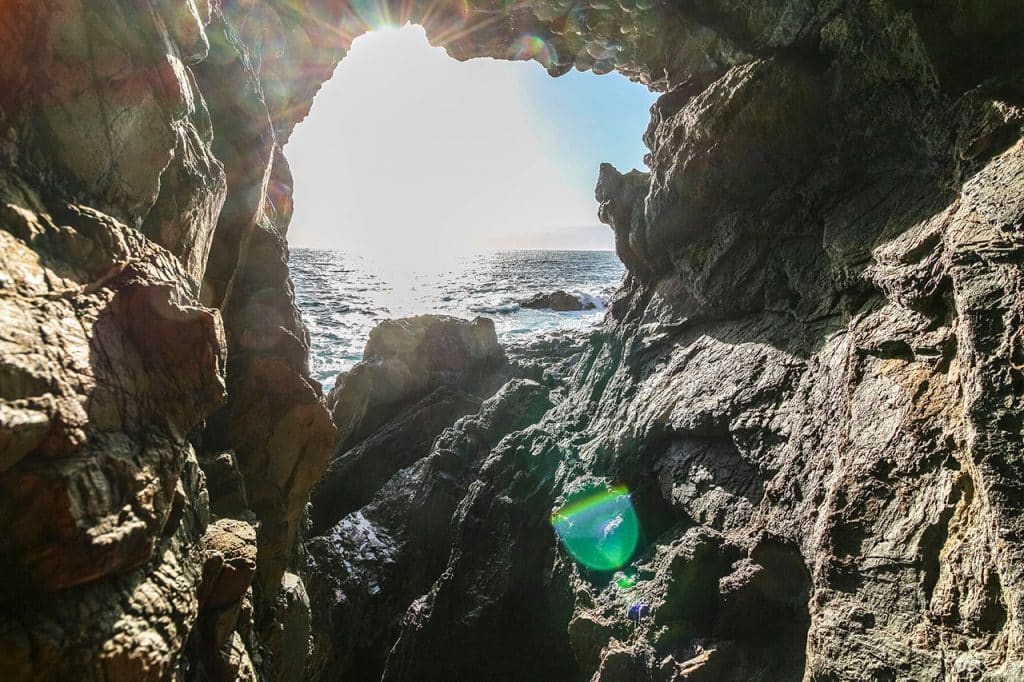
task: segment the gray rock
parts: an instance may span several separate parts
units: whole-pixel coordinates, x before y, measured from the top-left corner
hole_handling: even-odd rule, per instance
[[[475,410],[438,435],[428,453],[394,474],[374,492],[369,502],[346,516],[308,543],[316,654],[311,665],[313,675],[348,675],[379,679],[397,627],[409,606],[433,584],[444,569],[453,537],[453,515],[464,496],[473,489],[481,466],[504,437],[538,420],[551,407],[547,389],[533,381],[512,380]]]
[[[435,389],[444,386],[484,397],[491,395],[508,378],[506,358],[495,334],[493,320],[479,317],[471,321],[440,315],[423,315],[383,322],[372,330],[365,349],[363,360],[347,372],[340,374],[327,400],[340,431],[337,449],[339,454],[380,427],[403,408],[421,399]]]
[[[556,311],[576,311],[591,310],[596,307],[592,301],[583,301],[579,296],[560,290],[546,294],[540,293],[521,303],[521,307],[532,309],[550,309]]]

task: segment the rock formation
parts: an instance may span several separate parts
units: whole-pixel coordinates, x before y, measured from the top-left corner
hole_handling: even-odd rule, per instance
[[[585,301],[579,296],[560,290],[547,294],[540,293],[521,303],[523,308],[538,309],[550,309],[556,311],[575,311],[592,310],[597,306],[591,301]]]
[[[364,506],[393,475],[428,455],[435,438],[462,416],[479,410],[484,399],[489,398],[510,377],[508,362],[496,336],[493,321],[480,317],[470,322],[446,316],[424,315],[416,317],[385,321],[372,330],[365,349],[363,361],[338,377],[328,399],[340,432],[333,461],[312,493],[311,534],[321,534],[348,514]]]
[[[83,0],[38,3],[16,0],[0,7],[0,30],[7,55],[0,68],[0,302],[2,313],[0,523],[3,595],[0,610],[0,676],[4,679],[289,679],[306,655],[306,640],[279,633],[283,624],[302,617],[304,593],[297,541],[309,490],[327,464],[336,433],[318,386],[308,377],[306,334],[292,300],[284,237],[289,216],[290,178],[280,149],[289,127],[271,121],[257,52],[238,31],[257,13],[269,22],[273,9],[217,6],[204,0],[97,4]]]
[[[1024,677],[1024,474],[1022,423],[1024,373],[1024,6],[1017,0],[762,0],[459,2],[366,3],[178,0],[8,0],[0,5],[0,557],[0,679],[332,679],[341,672],[387,679],[687,680],[1018,679]],[[353,484],[351,501],[308,540],[305,504],[339,440],[320,387],[308,376],[308,338],[293,302],[286,263],[292,180],[281,147],[355,37],[383,18],[418,21],[455,58],[537,59],[555,76],[574,68],[620,72],[661,92],[648,129],[649,173],[601,168],[596,193],[628,273],[603,329],[588,340],[558,392],[523,380],[508,385],[439,436]],[[575,563],[553,537],[550,514],[580,489],[612,481],[628,484],[643,531],[629,587]],[[340,423],[342,438],[387,439],[384,415],[368,405],[358,420]],[[427,421],[436,401],[461,401],[450,386],[431,400],[393,406]]]
[[[416,317],[385,321],[373,329],[365,347],[363,360],[349,371],[339,375],[327,399],[338,428],[338,450],[342,452],[379,428],[404,408],[442,387],[488,397],[508,378],[506,371],[507,361],[503,350],[498,343],[492,320],[478,317],[471,322],[440,315],[422,315]]]
[[[368,493],[356,502],[339,508],[338,501],[352,501],[354,496],[318,489],[314,502],[314,525],[324,514],[316,508],[320,504],[332,513],[330,526],[308,543],[315,629],[314,654],[310,662],[309,677],[376,679],[381,675],[387,655],[408,605],[430,589],[446,567],[453,529],[451,519],[459,503],[476,482],[480,470],[491,451],[505,435],[535,423],[551,405],[547,389],[532,381],[514,379],[488,400],[454,407],[440,400],[434,408],[450,416],[469,411],[451,427],[399,416],[360,454],[384,457],[405,438],[425,435],[427,439],[417,458],[381,480],[366,476]],[[332,468],[324,482],[324,488],[334,482]]]

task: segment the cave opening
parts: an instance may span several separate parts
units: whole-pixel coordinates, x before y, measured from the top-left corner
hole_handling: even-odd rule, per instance
[[[296,128],[284,149],[294,177],[294,212],[288,234],[296,298],[311,333],[313,375],[329,387],[335,376],[361,359],[367,335],[381,320],[434,312],[468,319],[480,315],[493,319],[501,341],[521,340],[536,332],[590,326],[597,321],[625,269],[613,252],[613,232],[598,220],[594,189],[601,162],[623,169],[646,169],[643,136],[656,95],[643,85],[616,73],[571,72],[554,79],[542,64],[551,59],[543,40],[517,41],[505,59],[477,58],[459,62],[439,47],[432,47],[422,25],[410,23],[374,29],[359,36],[317,95],[309,115]],[[566,290],[573,298],[532,308],[522,305],[532,297]]]
[[[322,383],[340,434],[329,467],[310,495],[310,592],[322,595],[338,576],[345,599],[316,611],[315,629],[329,634],[317,645],[326,669],[347,671],[371,680],[403,665],[401,614],[434,589],[443,589],[445,568],[461,532],[486,543],[494,529],[473,527],[473,519],[460,518],[459,501],[483,480],[478,471],[499,440],[463,443],[461,433],[513,432],[536,421],[553,406],[548,393],[555,383],[518,383],[515,379],[543,377],[521,370],[515,355],[543,334],[594,326],[624,274],[611,229],[599,222],[595,188],[602,162],[625,170],[646,169],[644,135],[655,93],[617,73],[574,72],[551,78],[549,47],[538,38],[515,41],[505,61],[485,58],[460,61],[428,43],[429,30],[410,24],[363,34],[355,41],[284,148],[294,180],[294,212],[288,234],[294,295],[310,334],[310,373]],[[550,593],[546,578],[556,548],[545,501],[516,500],[507,511],[514,518],[540,511],[507,541],[517,545],[505,594],[482,613],[479,628],[447,623],[440,638],[467,640],[457,659],[434,662],[447,678],[463,679],[458,670],[495,668],[502,679],[570,679],[578,673],[567,630],[573,607],[561,594]],[[480,361],[450,359],[464,351],[463,332],[480,339],[480,317],[488,318],[502,347]],[[384,322],[428,313],[475,320],[443,331],[437,326]],[[390,334],[403,339],[391,347],[416,348],[401,358],[370,353],[372,344]],[[554,293],[563,291],[580,307],[556,305]],[[388,388],[362,394],[358,386]],[[533,296],[550,298],[533,308]]]
[[[614,680],[1024,679],[1024,3],[1019,0],[734,1],[556,0],[521,3],[479,0],[0,1],[0,680]],[[319,119],[356,138],[341,148],[314,134],[312,145],[327,155],[311,176],[284,146],[346,54],[342,71],[356,63],[352,39],[379,25],[421,21],[426,35],[456,60],[442,62],[470,74],[478,57],[540,62],[550,76],[619,72],[664,92],[645,136],[651,172],[598,171],[601,217],[629,269],[606,326],[594,334],[568,334],[530,356],[506,354],[489,319],[382,326],[377,352],[352,368],[351,383],[319,386],[316,342],[343,361],[343,340],[367,337],[351,318],[397,317],[426,297],[462,317],[487,314],[506,339],[543,321],[587,319],[585,310],[544,312],[520,304],[523,295],[599,285],[611,264],[583,263],[583,252],[522,251],[514,259],[469,256],[473,268],[439,267],[456,247],[476,250],[496,222],[518,237],[569,221],[546,201],[593,192],[594,161],[548,158],[559,141],[628,170],[600,140],[579,136],[585,115],[545,138],[553,97],[520,97],[514,82],[461,83],[443,101],[446,109],[411,95],[440,89],[425,76],[390,82],[378,72],[365,96],[345,86],[344,106],[381,105],[354,122],[325,108],[323,96],[292,142]],[[591,580],[561,538],[585,529],[611,580]],[[398,280],[381,270],[348,267],[330,248],[366,249],[390,257]],[[644,106],[634,132],[604,103],[582,108],[604,115],[623,139],[640,140]],[[302,262],[303,231],[312,228],[339,240]],[[582,508],[574,492],[593,483],[624,483]],[[442,270],[433,281],[414,278],[409,263],[429,261]],[[418,74],[419,58],[397,57],[398,74]],[[566,162],[586,183],[574,191],[557,163]],[[571,80],[548,80],[554,93],[571,91]],[[479,130],[466,150],[452,136]],[[302,216],[322,196],[323,215]]]

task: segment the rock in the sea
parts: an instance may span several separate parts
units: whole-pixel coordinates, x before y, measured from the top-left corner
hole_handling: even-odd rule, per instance
[[[580,296],[560,290],[546,294],[540,293],[521,303],[521,307],[532,309],[550,309],[556,311],[582,311],[595,309],[596,305],[591,300],[583,300]]]

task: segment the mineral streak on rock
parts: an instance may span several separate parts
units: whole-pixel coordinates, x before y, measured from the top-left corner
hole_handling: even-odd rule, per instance
[[[457,2],[7,0],[0,4],[0,559],[0,678],[117,680],[334,678],[563,680],[1024,679],[1024,409],[1024,141],[1024,6],[1017,0],[777,0]],[[292,299],[286,241],[292,182],[281,148],[355,37],[379,25],[415,20],[457,60],[480,56],[538,61],[551,73],[616,70],[663,93],[651,111],[649,172],[599,169],[596,196],[629,273],[605,324],[552,373],[532,366],[533,381],[468,391],[410,370],[408,402],[357,402],[338,427],[368,453],[415,432],[418,442],[346,483],[347,504],[325,515],[314,539],[304,537],[307,496],[340,444],[320,386],[308,374],[308,338]],[[625,591],[611,573],[586,570],[560,549],[549,518],[574,489],[610,482],[628,485],[641,531]],[[444,405],[464,415],[445,429]],[[631,605],[646,604],[650,614],[631,621]]]

